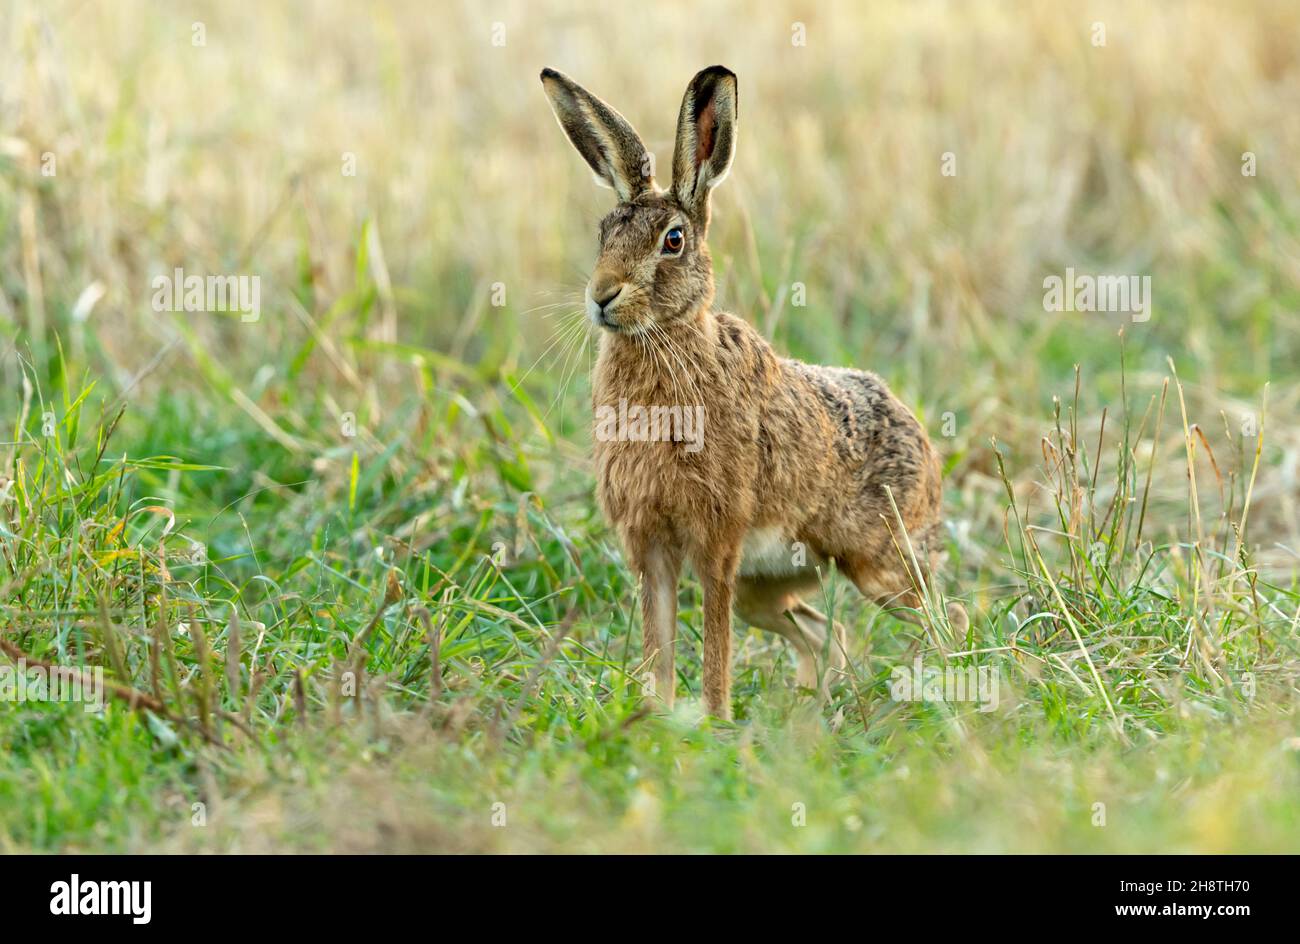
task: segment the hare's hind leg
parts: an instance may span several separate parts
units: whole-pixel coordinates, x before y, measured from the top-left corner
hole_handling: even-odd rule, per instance
[[[798,659],[796,682],[802,687],[817,690],[824,699],[828,693],[830,683],[847,665],[844,627],[837,621],[833,622],[802,600],[800,595],[817,587],[816,579],[781,577],[740,577],[737,582],[736,611],[744,621],[753,626],[783,636],[794,646]],[[825,672],[820,671],[820,662],[826,653]],[[828,646],[828,634],[832,635]]]
[[[817,685],[817,662],[812,660],[814,668],[811,673],[804,669],[802,660],[799,674],[810,680],[806,684],[817,689],[823,701],[829,697],[830,684],[844,676],[847,663],[847,644],[845,627],[837,620],[832,620],[805,602],[800,600],[788,613],[805,637],[818,639],[815,660],[825,660],[825,665]]]

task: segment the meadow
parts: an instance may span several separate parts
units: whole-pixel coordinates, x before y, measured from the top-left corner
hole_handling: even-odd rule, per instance
[[[102,669],[107,705],[0,699],[0,852],[1291,852],[1300,847],[1300,8],[1292,3],[659,3],[628,11],[577,3],[113,3],[15,0],[0,10],[0,663]],[[596,340],[583,320],[582,295],[601,217],[613,206],[559,132],[537,79],[543,65],[559,68],[619,108],[666,164],[685,82],[714,61],[739,74],[740,126],[735,167],[713,198],[712,250],[721,306],[751,321],[783,354],[876,370],[918,414],[944,458],[948,593],[966,603],[972,626],[963,639],[896,620],[827,573],[823,605],[849,627],[850,666],[825,705],[796,689],[789,645],[736,622],[734,723],[708,722],[700,708],[700,593],[689,579],[680,593],[677,708],[663,715],[641,698],[637,586],[593,499],[588,373]],[[1055,311],[1043,282],[1066,273],[1150,278],[1149,311]],[[997,679],[997,703],[895,699],[892,684],[920,660]],[[185,275],[258,278],[259,308],[158,303],[156,278]]]

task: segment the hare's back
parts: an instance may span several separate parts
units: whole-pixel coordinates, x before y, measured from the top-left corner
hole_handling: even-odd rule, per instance
[[[816,366],[790,360],[787,365],[804,375],[834,428],[834,448],[841,467],[863,494],[877,499],[889,485],[901,509],[905,509],[918,500],[937,499],[939,475],[938,462],[925,430],[915,416],[890,390],[886,383],[874,373],[850,368]]]

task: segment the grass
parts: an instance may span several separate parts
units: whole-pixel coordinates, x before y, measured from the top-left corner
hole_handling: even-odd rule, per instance
[[[200,5],[184,10],[20,3],[0,19],[8,55],[0,66],[0,417],[0,639],[7,657],[102,669],[120,691],[98,715],[75,704],[0,702],[0,851],[1292,851],[1300,840],[1297,517],[1300,193],[1296,176],[1299,14],[1280,4],[1101,5],[1084,16],[1047,5],[823,5],[737,18],[737,8],[693,15],[698,34],[682,36],[679,11],[654,9],[634,36],[598,8],[541,15],[520,4],[483,12],[386,4],[365,20],[326,4],[304,14]],[[738,626],[734,726],[700,718],[699,588],[682,588],[677,711],[656,715],[639,698],[636,586],[594,503],[586,453],[588,340],[575,318],[595,221],[608,205],[554,127],[535,75],[551,63],[607,97],[662,149],[688,75],[718,59],[740,74],[743,124],[736,169],[717,195],[712,241],[721,300],[798,357],[875,368],[917,410],[946,459],[950,593],[966,600],[973,626],[962,640],[887,617],[828,574],[825,604],[850,626],[851,670],[823,707],[796,691],[786,644]],[[1042,310],[1042,279],[1066,269],[1152,276],[1151,321]],[[154,311],[149,279],[173,269],[262,276],[262,316]],[[915,660],[994,672],[999,704],[894,701],[890,680]],[[648,83],[642,47],[666,50]],[[793,21],[806,23],[809,46],[789,46]],[[939,175],[942,152],[956,153],[957,177]],[[1243,151],[1258,155],[1257,176],[1241,175]],[[1091,45],[1093,21],[1106,22],[1107,45]]]

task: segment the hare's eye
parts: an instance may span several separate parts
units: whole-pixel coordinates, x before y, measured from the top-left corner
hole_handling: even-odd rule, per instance
[[[666,254],[676,254],[680,253],[684,245],[684,237],[683,230],[679,227],[673,227],[665,234],[662,251]]]

